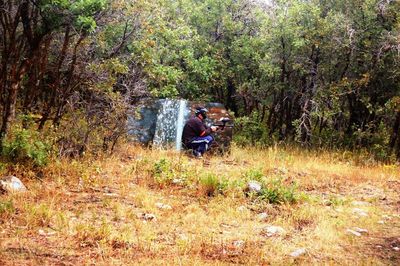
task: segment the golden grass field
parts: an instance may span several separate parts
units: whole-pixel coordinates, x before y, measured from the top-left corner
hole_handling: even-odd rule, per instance
[[[0,265],[222,265],[235,264],[258,265],[289,265],[294,264],[311,265],[400,265],[400,165],[386,165],[370,162],[358,163],[347,153],[311,152],[278,148],[260,149],[234,147],[229,156],[209,156],[201,160],[171,151],[156,151],[128,145],[109,156],[89,157],[77,160],[54,161],[43,169],[35,171],[23,166],[14,165],[2,170],[1,176],[12,174],[20,178],[28,188],[28,193],[0,194]],[[253,193],[247,194],[243,192],[248,181],[254,179],[272,187],[278,194],[277,202],[269,203],[275,194],[262,198]],[[268,225],[281,226],[285,231],[270,235],[264,231]],[[300,248],[306,249],[298,258],[289,255]],[[349,231],[357,228],[368,230],[357,236]],[[259,213],[267,213],[262,218]]]

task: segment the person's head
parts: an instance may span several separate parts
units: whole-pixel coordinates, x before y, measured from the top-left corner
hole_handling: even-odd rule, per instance
[[[195,116],[201,118],[199,119],[203,119],[202,120],[207,118],[207,114],[208,110],[206,108],[202,107],[197,107],[195,111]]]

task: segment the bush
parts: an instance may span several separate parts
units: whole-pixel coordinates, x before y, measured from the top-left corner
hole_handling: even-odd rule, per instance
[[[297,202],[298,198],[295,185],[287,186],[283,184],[281,179],[277,179],[269,182],[270,183],[263,184],[263,188],[260,192],[259,194],[259,198],[271,204],[293,203]]]
[[[154,179],[157,183],[161,185],[163,184],[170,183],[173,179],[174,177],[173,172],[171,168],[171,164],[167,159],[163,158],[156,162],[154,164],[152,171]]]
[[[48,163],[49,151],[48,145],[47,145],[39,139],[39,134],[38,132],[26,129],[21,129],[13,132],[13,135],[10,139],[6,139],[3,144],[2,155],[6,158],[15,162],[20,162],[24,163],[27,162],[32,163],[36,166],[43,166]]]
[[[208,197],[214,196],[219,193],[223,193],[228,186],[229,185],[227,180],[222,179],[218,178],[215,174],[209,173],[208,173],[204,175],[204,176],[200,178],[200,183],[202,190],[203,191],[205,195],[210,196]]]
[[[248,116],[240,117],[235,120],[235,128],[234,141],[240,146],[266,146],[272,143],[270,136],[269,138],[267,127],[263,123],[259,121],[258,114],[255,112]]]
[[[181,161],[173,163],[166,159],[167,158],[163,158],[158,161],[154,163],[152,168],[151,173],[155,181],[158,185],[163,186],[171,184],[174,179],[179,179],[185,184],[190,174],[190,171],[186,165]]]
[[[244,173],[244,179],[248,181],[253,180],[257,181],[262,182],[262,180],[264,176],[261,169],[250,169]]]

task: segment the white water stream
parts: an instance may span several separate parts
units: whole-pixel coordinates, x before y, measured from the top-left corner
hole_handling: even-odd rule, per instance
[[[160,148],[170,147],[174,144],[176,150],[181,150],[181,140],[184,124],[189,114],[189,110],[188,105],[186,100],[174,100],[166,99],[159,102],[160,106],[157,116],[156,127],[155,133],[153,141],[153,145]]]

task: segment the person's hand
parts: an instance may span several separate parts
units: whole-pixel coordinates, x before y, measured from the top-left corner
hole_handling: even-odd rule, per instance
[[[211,131],[213,132],[217,131],[217,127],[215,126],[211,126]]]

